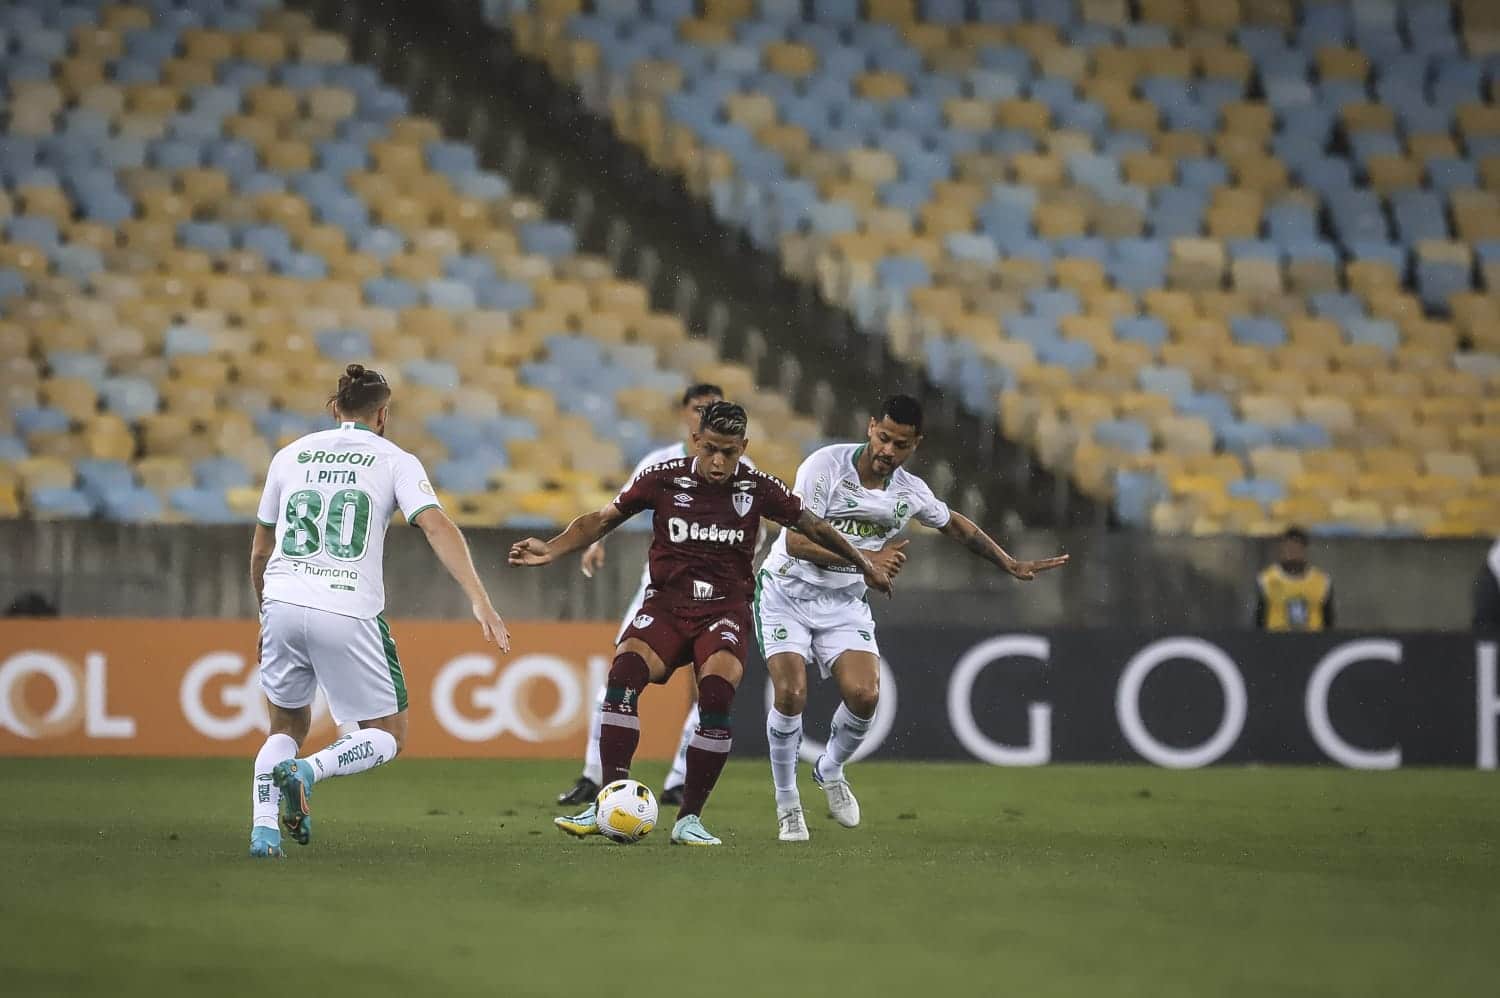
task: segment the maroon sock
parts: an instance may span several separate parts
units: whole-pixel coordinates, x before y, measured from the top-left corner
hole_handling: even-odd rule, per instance
[[[732,743],[730,723],[731,708],[735,692],[734,686],[720,676],[705,676],[699,681],[699,725],[690,742],[686,757],[686,775],[682,802],[677,817],[700,814],[727,761]]]
[[[608,676],[600,726],[599,745],[603,783],[607,785],[612,781],[628,777],[631,763],[640,738],[640,724],[637,711],[640,694],[649,681],[649,668],[639,654],[624,651],[616,656]]]

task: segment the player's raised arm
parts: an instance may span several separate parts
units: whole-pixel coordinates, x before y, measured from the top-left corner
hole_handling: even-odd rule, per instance
[[[1008,553],[971,520],[959,513],[953,512],[947,524],[940,529],[943,534],[960,542],[970,551],[997,566],[1015,578],[1025,581],[1033,580],[1038,573],[1063,566],[1068,563],[1070,557],[1066,554],[1038,560],[1018,560]]]
[[[468,546],[460,530],[440,507],[429,507],[418,512],[415,523],[423,532],[429,544],[450,575],[460,586],[470,600],[472,613],[481,626],[486,639],[496,644],[502,652],[510,650],[510,636],[502,618],[493,606],[490,598],[474,567]]]
[[[891,572],[873,562],[863,552],[856,548],[836,529],[824,519],[804,508],[795,524],[795,529],[817,544],[836,554],[861,571],[870,587],[887,594],[892,592]]]
[[[806,561],[823,568],[837,568],[858,567],[840,555],[818,544],[796,531],[789,531],[787,535],[787,552],[791,557]],[[881,548],[867,553],[868,559],[874,564],[885,569],[893,579],[902,568],[906,559],[904,551],[910,541],[897,539],[888,542]]]
[[[598,511],[577,517],[559,534],[546,542],[533,537],[513,544],[509,554],[509,563],[516,566],[531,567],[549,564],[557,558],[595,543],[624,522],[627,517],[613,501]]]

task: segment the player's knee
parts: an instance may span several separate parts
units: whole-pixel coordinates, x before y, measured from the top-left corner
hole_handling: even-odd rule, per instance
[[[607,686],[614,689],[628,689],[639,691],[649,683],[650,671],[645,659],[635,651],[624,650],[617,653],[610,668]]]
[[[774,705],[779,712],[787,716],[794,716],[802,713],[806,703],[806,682],[775,683]]]
[[[869,718],[873,716],[878,705],[879,696],[878,681],[869,683],[862,683],[847,691],[844,701],[849,710],[858,717]]]

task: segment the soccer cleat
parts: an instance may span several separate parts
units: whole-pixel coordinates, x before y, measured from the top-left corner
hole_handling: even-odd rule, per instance
[[[558,795],[556,800],[559,805],[570,806],[581,805],[593,801],[601,786],[586,776],[580,776],[573,786],[567,791]]]
[[[314,776],[311,764],[302,759],[292,759],[277,764],[272,770],[272,778],[280,793],[280,818],[283,829],[300,845],[306,845],[310,841],[311,833],[310,798],[314,781]]]
[[[811,839],[802,808],[798,806],[783,808],[778,808],[779,840],[783,842],[804,842]]]
[[[597,822],[597,804],[590,803],[584,811],[571,817],[554,817],[554,825],[567,834],[581,838],[601,834]]]
[[[659,804],[670,806],[680,806],[683,800],[684,791],[683,784],[668,788],[664,788],[658,798]]]
[[[253,858],[285,858],[285,854],[281,846],[281,836],[279,830],[262,826],[253,826],[252,831],[249,854]]]
[[[830,816],[846,828],[853,828],[859,825],[861,817],[859,804],[846,780],[825,780],[821,777],[819,768],[824,757],[820,755],[811,768],[814,782],[826,793]]]
[[[722,845],[722,841],[708,832],[697,815],[687,815],[680,818],[675,822],[670,839],[671,844],[695,846],[715,846]]]

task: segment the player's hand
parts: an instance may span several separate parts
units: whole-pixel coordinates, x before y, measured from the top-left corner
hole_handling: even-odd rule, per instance
[[[889,596],[893,594],[892,574],[880,566],[871,562],[867,556],[863,574],[866,582],[869,587]]]
[[[498,646],[500,652],[510,652],[510,636],[504,621],[492,605],[476,603],[472,605],[472,612],[482,629],[486,640]]]
[[[1049,558],[1037,560],[1014,560],[1006,566],[1009,574],[1015,578],[1024,581],[1031,581],[1040,573],[1063,566],[1068,563],[1070,556],[1066,554]]]
[[[529,567],[550,564],[554,556],[547,543],[537,538],[528,538],[513,545],[510,551],[508,560],[511,565]]]
[[[587,547],[581,557],[580,564],[582,574],[587,578],[593,579],[595,573],[604,566],[606,559],[605,548],[603,544],[597,541]]]
[[[893,579],[901,570],[906,559],[904,551],[910,540],[896,540],[888,543],[880,549],[869,553],[867,557],[871,564],[886,571],[887,575]]]

